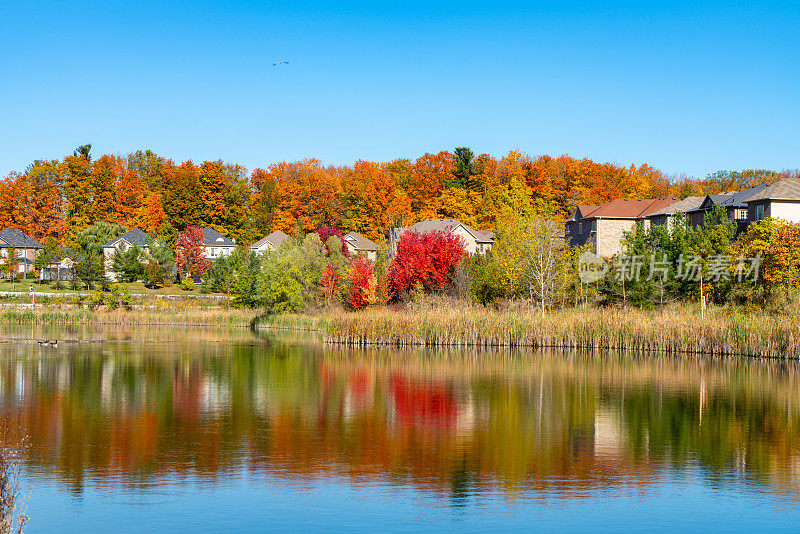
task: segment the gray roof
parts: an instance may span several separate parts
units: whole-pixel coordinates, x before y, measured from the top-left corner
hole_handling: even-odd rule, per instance
[[[766,186],[754,195],[745,200],[748,202],[763,200],[787,200],[800,201],[800,179],[789,177],[780,180],[772,185]]]
[[[142,247],[148,246],[149,235],[148,237],[142,230],[135,228],[126,232],[120,236],[104,244],[102,248],[107,248],[114,247],[119,241],[123,240],[132,245],[138,245]]]
[[[650,217],[661,215],[672,215],[676,213],[686,212],[700,207],[705,198],[701,196],[690,196],[671,204],[648,215]]]
[[[760,184],[738,192],[726,192],[707,195],[705,198],[710,201],[710,207],[718,204],[726,208],[745,208],[745,202],[768,186],[764,184]],[[699,206],[696,208],[688,211],[704,211],[710,208],[702,208]]]
[[[731,207],[736,208],[744,208],[746,207],[744,203],[752,197],[758,194],[768,187],[766,184],[760,184],[736,193],[734,193],[726,198],[720,203],[727,208]]]
[[[271,233],[265,237],[255,243],[251,246],[252,250],[260,247],[267,243],[268,243],[276,248],[283,244],[286,240],[291,238],[287,234],[280,230],[276,230]]]
[[[355,248],[359,250],[373,251],[377,251],[377,244],[373,242],[365,237],[355,232],[350,232],[343,236],[343,239],[349,243]]]
[[[7,228],[0,230],[0,240],[9,245],[13,245],[17,248],[25,248],[38,249],[43,247],[40,243],[20,230]]]
[[[467,232],[473,236],[477,242],[486,243],[492,243],[494,240],[494,233],[484,230],[475,230],[455,219],[427,219],[419,222],[407,228],[400,229],[398,234],[402,234],[406,231],[415,231],[421,233],[425,233],[435,231],[451,232],[459,226],[462,226]]]
[[[203,229],[203,246],[208,247],[232,247],[236,246],[236,242],[224,236],[216,230],[208,226]]]

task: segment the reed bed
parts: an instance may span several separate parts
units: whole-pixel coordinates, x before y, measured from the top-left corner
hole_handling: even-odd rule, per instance
[[[710,311],[703,317],[693,309],[680,307],[660,311],[601,309],[556,311],[543,317],[539,311],[499,311],[481,307],[466,306],[400,310],[377,308],[357,312],[330,314],[319,321],[326,342],[356,346],[385,345],[400,347],[420,346],[449,348],[470,347],[516,347],[619,350],[632,351],[774,358],[800,358],[800,321],[795,317],[762,313],[744,314],[725,308]]]
[[[124,325],[179,326],[206,326],[249,327],[254,313],[253,310],[196,308],[177,305],[173,307],[164,307],[157,309],[90,309],[46,307],[29,309],[8,308],[0,312],[0,324],[48,324],[59,325],[82,324]]]

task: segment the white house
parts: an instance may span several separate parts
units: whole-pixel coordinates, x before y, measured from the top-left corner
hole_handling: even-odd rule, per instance
[[[226,257],[232,254],[236,247],[236,242],[224,236],[213,228],[207,226],[203,230],[203,240],[202,245],[204,248],[206,257],[213,261],[221,257]]]

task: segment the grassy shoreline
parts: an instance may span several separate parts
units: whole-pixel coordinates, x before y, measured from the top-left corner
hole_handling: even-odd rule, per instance
[[[676,307],[663,311],[599,309],[557,311],[543,317],[536,310],[501,311],[475,306],[399,309],[377,308],[357,312],[329,311],[316,317],[302,316],[277,316],[261,323],[268,327],[288,328],[293,325],[308,328],[314,326],[321,332],[326,343],[354,346],[431,347],[452,348],[485,347],[536,348],[627,351],[650,353],[771,358],[800,358],[800,323],[795,317],[756,312],[748,314],[725,308],[710,310],[701,318],[699,311],[686,307]]]
[[[800,359],[800,323],[795,316],[770,314],[761,312],[745,313],[741,310],[726,308],[711,309],[702,318],[698,310],[684,306],[668,308],[664,312],[629,309],[598,309],[557,311],[545,316],[532,309],[502,310],[466,305],[415,306],[402,310],[380,307],[360,311],[326,310],[315,315],[297,314],[258,317],[258,312],[250,309],[216,308],[170,305],[156,309],[136,308],[132,310],[71,308],[44,306],[33,309],[9,307],[0,310],[0,324],[80,324],[251,327],[320,332],[325,343],[358,347],[372,346],[458,348],[533,348],[630,351],[641,353],[682,354],[790,359]]]

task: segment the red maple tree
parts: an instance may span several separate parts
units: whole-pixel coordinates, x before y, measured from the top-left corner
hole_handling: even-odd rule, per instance
[[[206,257],[204,248],[202,244],[203,240],[203,230],[196,226],[188,226],[184,232],[180,234],[176,243],[176,270],[180,273],[190,274],[192,276],[201,276],[210,269],[211,265],[210,260]]]
[[[327,251],[327,240],[332,236],[338,237],[342,244],[342,255],[347,258],[349,258],[350,254],[349,250],[345,244],[342,230],[337,227],[323,225],[318,228],[316,232],[325,246]]]
[[[461,238],[455,234],[438,231],[424,233],[407,232],[402,235],[398,244],[397,253],[388,268],[389,288],[394,298],[398,298],[418,284],[426,291],[441,291],[449,284],[456,269],[461,262],[464,254],[464,244]]]

